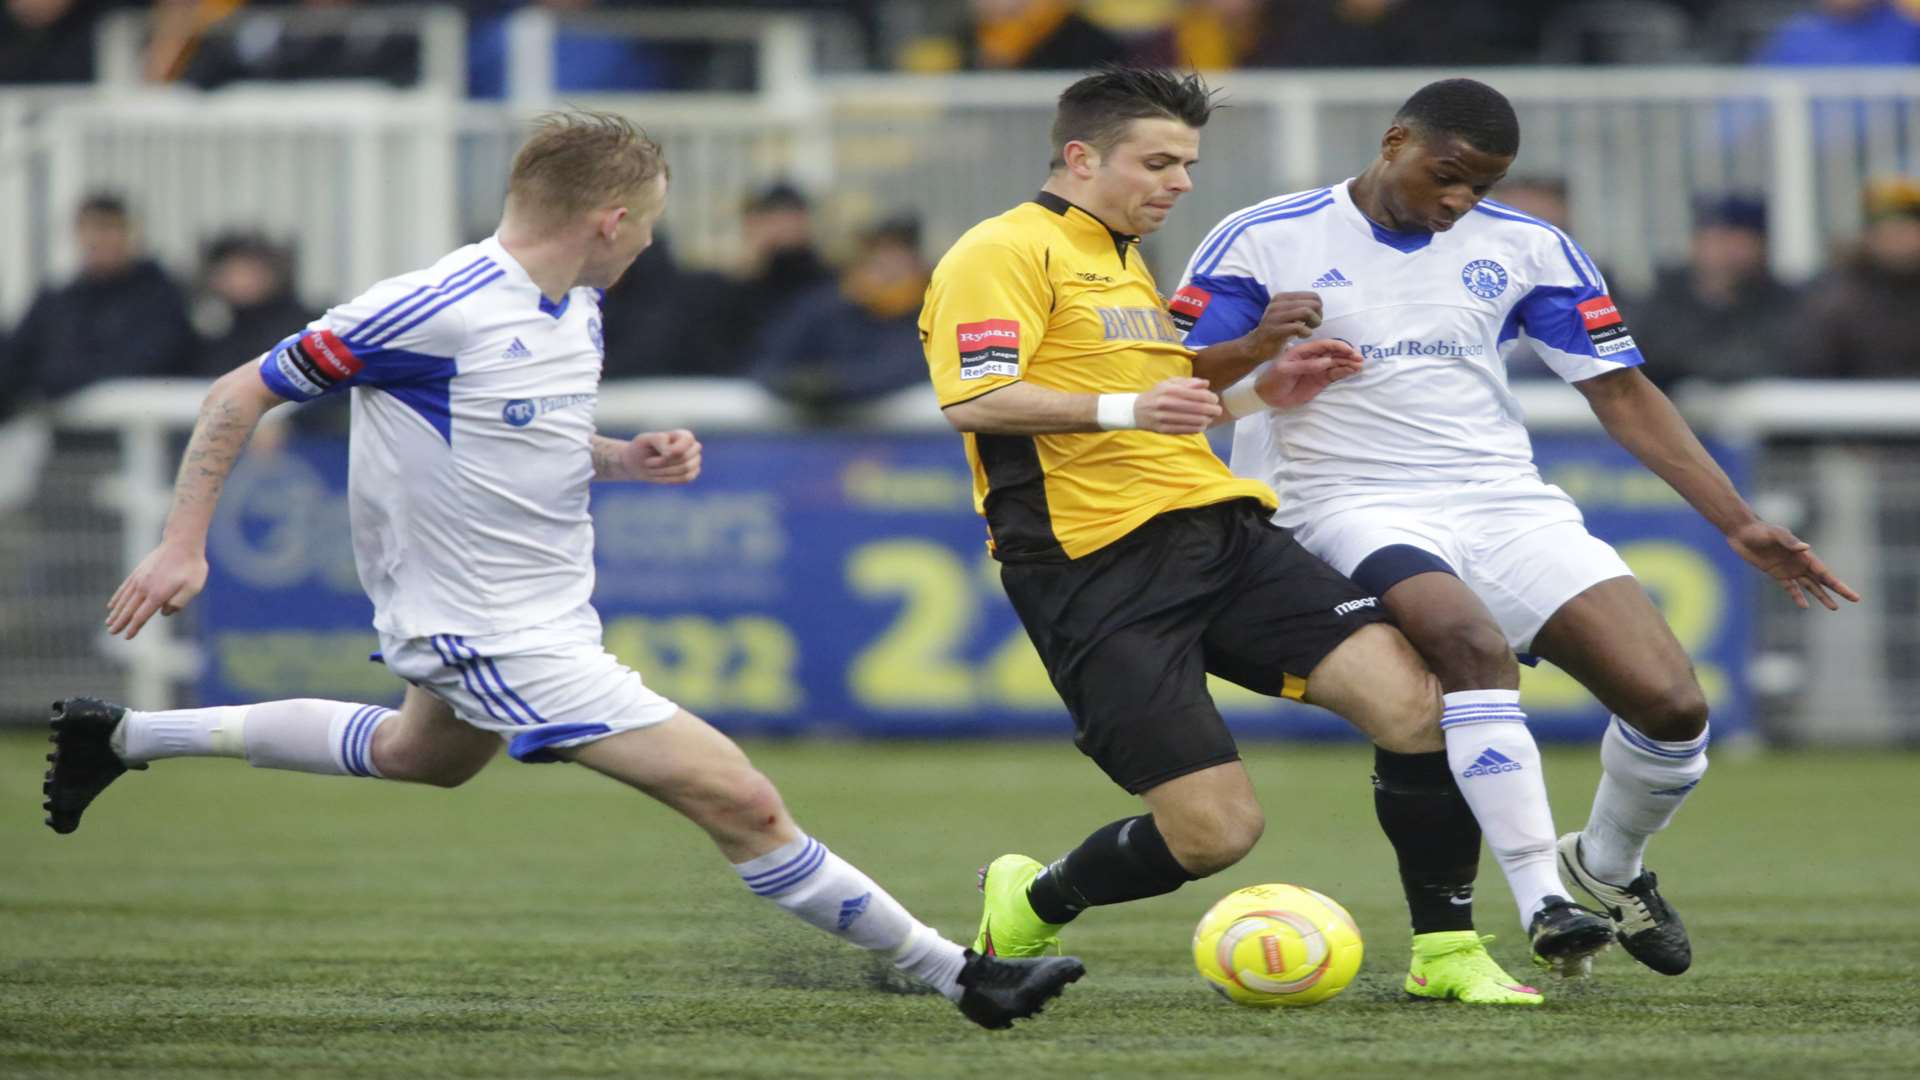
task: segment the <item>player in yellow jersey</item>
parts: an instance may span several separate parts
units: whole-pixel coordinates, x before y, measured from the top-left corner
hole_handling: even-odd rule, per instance
[[[964,434],[976,495],[1008,595],[1073,718],[1077,744],[1121,787],[1141,797],[1147,813],[1107,824],[1049,867],[1022,855],[1001,855],[981,875],[987,898],[977,949],[1009,956],[1058,951],[1058,929],[1087,908],[1162,894],[1237,863],[1260,837],[1265,820],[1232,736],[1205,688],[1209,672],[1265,694],[1312,702],[1342,715],[1376,744],[1376,810],[1397,854],[1418,931],[1423,909],[1445,908],[1478,859],[1479,829],[1450,775],[1441,734],[1439,685],[1372,598],[1267,520],[1278,500],[1266,484],[1233,477],[1202,434],[1224,411],[1219,394],[1253,370],[1266,398],[1304,400],[1360,367],[1360,355],[1336,340],[1284,348],[1319,325],[1320,301],[1311,293],[1278,294],[1248,335],[1194,352],[1184,347],[1170,312],[1136,247],[1188,190],[1212,96],[1199,77],[1111,68],[1077,82],[1060,97],[1049,179],[1036,199],[977,225],[957,242],[934,271],[919,328],[943,413]],[[1505,975],[1470,929],[1449,934],[1431,964],[1416,956],[1409,992],[1483,1002],[1539,1004],[1540,994]]]

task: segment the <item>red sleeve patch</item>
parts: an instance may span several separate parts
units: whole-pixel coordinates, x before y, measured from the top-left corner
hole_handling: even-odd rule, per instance
[[[319,370],[333,382],[344,381],[359,373],[364,368],[364,362],[331,330],[324,329],[304,335],[301,342],[303,349]]]
[[[1609,296],[1602,295],[1578,304],[1584,327],[1596,356],[1604,358],[1635,349],[1636,345],[1617,305]]]
[[[966,380],[995,376],[1019,377],[1020,372],[1020,328],[1017,320],[990,319],[976,322],[957,324],[957,339],[959,362],[959,378]]]
[[[1579,304],[1578,308],[1582,314],[1585,327],[1590,331],[1601,329],[1623,322],[1623,318],[1615,302],[1608,296],[1603,295]]]
[[[1178,290],[1168,303],[1168,310],[1177,328],[1183,333],[1190,331],[1212,301],[1210,292],[1190,284]]]

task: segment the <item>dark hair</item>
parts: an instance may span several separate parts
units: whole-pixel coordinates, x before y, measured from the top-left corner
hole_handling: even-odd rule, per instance
[[[1064,164],[1064,148],[1069,141],[1082,141],[1104,154],[1121,141],[1130,123],[1138,119],[1160,118],[1178,121],[1196,129],[1205,126],[1214,107],[1214,92],[1196,72],[1181,75],[1169,70],[1111,65],[1070,85],[1060,96],[1051,133],[1054,169]]]
[[[903,214],[880,221],[863,231],[858,238],[859,247],[865,251],[877,246],[891,244],[909,249],[917,254],[920,250],[922,228],[920,219],[915,215]]]
[[[743,212],[749,214],[788,211],[810,211],[810,205],[806,195],[790,181],[780,180],[757,192],[743,203]]]
[[[1457,78],[1430,83],[1411,96],[1395,114],[1394,123],[1416,129],[1423,135],[1452,135],[1460,137],[1475,149],[1487,154],[1509,156],[1517,154],[1520,141],[1519,123],[1511,104],[1503,94],[1486,84],[1471,79]]]
[[[125,198],[114,192],[98,191],[86,195],[81,201],[77,209],[77,215],[117,217],[124,222],[131,217]]]

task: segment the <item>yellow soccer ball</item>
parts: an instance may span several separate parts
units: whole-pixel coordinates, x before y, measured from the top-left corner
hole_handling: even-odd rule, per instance
[[[1212,988],[1234,1003],[1254,1007],[1301,1007],[1317,1004],[1338,994],[1355,977],[1363,958],[1363,941],[1353,918],[1339,903],[1313,890],[1289,884],[1263,884],[1237,890],[1216,903],[1200,920],[1193,937],[1194,960],[1200,974]]]

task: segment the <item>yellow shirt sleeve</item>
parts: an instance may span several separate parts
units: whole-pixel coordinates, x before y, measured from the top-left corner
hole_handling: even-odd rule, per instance
[[[1042,340],[1051,313],[1053,292],[1043,252],[1000,244],[978,243],[958,246],[939,264],[929,285],[919,325],[921,341],[939,403],[943,407],[969,400],[1019,380]]]

